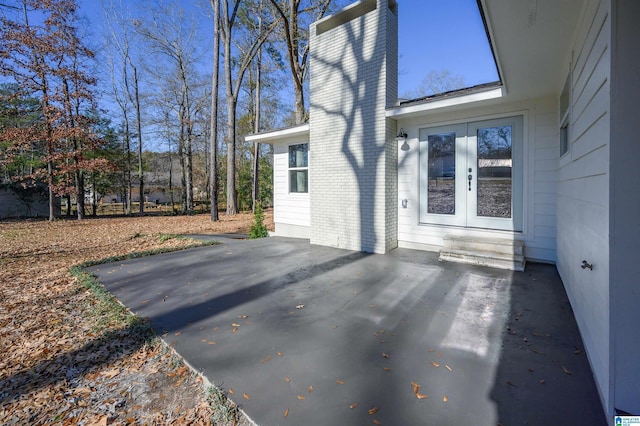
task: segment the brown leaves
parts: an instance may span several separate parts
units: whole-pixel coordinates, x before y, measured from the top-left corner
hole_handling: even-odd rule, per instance
[[[112,378],[120,374],[120,370],[118,369],[111,369],[113,370],[109,370],[101,372],[100,374],[108,378]]]
[[[244,391],[243,396],[246,400],[250,400],[250,399],[249,395],[245,392]]]
[[[418,384],[414,382],[410,382],[413,387],[413,392],[417,399],[422,399],[429,398],[429,396],[421,393],[420,392],[421,385]]]
[[[372,408],[368,410],[368,414],[371,415],[372,415],[376,414],[379,410],[379,408],[377,407],[372,407]]]
[[[336,383],[340,385],[343,385],[344,383],[344,381],[338,379],[337,381],[336,379]]]
[[[562,368],[563,372],[567,375],[572,375],[571,370],[570,372],[567,368],[563,366]]]
[[[250,213],[231,217],[222,215],[219,222],[211,222],[209,216],[102,218],[98,220],[72,221],[62,220],[51,223],[44,221],[20,221],[0,223],[0,282],[7,283],[0,291],[4,311],[0,313],[0,328],[6,327],[5,318],[10,320],[12,330],[0,338],[0,350],[3,354],[0,370],[14,381],[10,386],[24,390],[20,399],[4,401],[0,413],[0,423],[5,423],[4,413],[9,412],[18,424],[28,424],[30,418],[52,420],[70,404],[69,395],[79,399],[72,410],[87,424],[99,422],[102,417],[92,415],[98,407],[114,405],[106,399],[116,396],[127,400],[126,406],[112,415],[108,424],[126,424],[128,419],[136,419],[137,423],[166,424],[185,415],[185,423],[196,424],[198,419],[208,418],[207,409],[200,405],[205,402],[205,396],[191,374],[167,376],[176,360],[171,356],[160,356],[165,350],[161,345],[150,343],[140,346],[139,336],[131,333],[121,316],[94,316],[93,311],[102,309],[99,301],[87,290],[78,291],[78,282],[69,272],[70,267],[87,261],[160,248],[182,247],[193,244],[194,240],[173,238],[160,243],[158,236],[170,229],[173,234],[188,234],[248,232],[254,217]],[[151,400],[131,402],[126,390],[144,385],[167,403],[154,420],[143,420],[153,408]],[[165,294],[157,295],[153,292],[139,300],[146,299],[144,306],[160,302]],[[33,366],[43,367],[36,377],[18,374],[22,369]],[[70,382],[82,389],[81,394],[73,394]],[[64,379],[74,371],[84,371],[88,373],[74,375],[72,380]],[[101,266],[101,272],[118,271],[112,266]],[[60,359],[65,362],[49,364],[46,359]],[[203,344],[214,345],[211,333],[208,338]],[[59,423],[73,424],[74,420],[66,418]],[[92,390],[92,397],[85,398],[87,388]],[[179,416],[175,411],[180,405],[182,411]],[[67,372],[67,364],[74,367]],[[140,236],[132,239],[137,232]]]

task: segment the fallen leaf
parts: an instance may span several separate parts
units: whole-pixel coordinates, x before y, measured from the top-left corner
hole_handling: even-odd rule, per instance
[[[248,400],[250,400],[250,399],[249,395],[245,392],[244,394],[243,392],[243,397]]]
[[[379,421],[375,419],[374,418],[373,423],[376,425],[381,425],[383,424]]]
[[[292,380],[288,377],[285,377],[285,381],[288,383],[292,382],[290,381]]]
[[[445,367],[451,372],[452,372],[452,368],[449,366],[445,364]]]
[[[93,422],[88,424],[88,426],[105,426],[108,424],[108,420],[109,416],[103,416],[97,420]]]
[[[437,363],[432,361],[431,363],[434,367],[438,367],[441,366]]]
[[[306,398],[305,396],[301,395],[297,395],[297,399],[300,400],[305,400]]]
[[[296,306],[296,309],[302,309],[306,306],[304,304],[300,304]]]
[[[313,392],[313,386],[309,386],[308,392],[310,393]]]
[[[568,375],[571,375],[572,374],[571,371],[570,371],[565,367],[563,366],[562,368],[564,373]]]
[[[360,403],[354,403],[350,405],[349,408],[352,409],[356,408],[359,404]]]
[[[215,333],[218,329],[218,328],[217,326],[212,329]]]
[[[289,413],[289,409],[287,408],[284,413],[284,417],[287,417]]]
[[[383,367],[383,370],[386,371],[391,371],[391,368],[387,367]]]
[[[422,386],[420,385],[415,382],[411,382],[411,384],[413,387],[414,394],[418,392],[420,387]]]
[[[236,323],[232,323],[232,327],[240,327],[241,325]]]
[[[344,381],[338,379],[337,381],[336,379],[336,383],[340,385],[343,385],[344,383]]]
[[[517,387],[516,385],[509,380],[508,381],[507,379],[506,384],[513,387]]]
[[[448,397],[445,395],[444,394],[443,401],[444,402],[448,402]]]
[[[232,334],[234,334],[238,331],[238,327],[233,327],[232,332]]]
[[[175,336],[178,336],[182,334],[182,333],[183,332],[179,331],[175,333]]]
[[[382,355],[384,358],[389,359],[390,359],[390,355],[387,354],[383,352]]]
[[[268,355],[265,359],[261,360],[261,364],[262,362],[263,364],[270,361],[271,359],[271,355]]]
[[[414,395],[419,399],[431,398],[427,395],[425,395],[418,392]]]
[[[533,352],[540,355],[545,355],[545,353],[541,351],[536,350],[538,349],[533,349]]]
[[[283,353],[281,352],[277,352],[277,355],[280,357],[284,356],[283,355]]]
[[[108,378],[112,378],[116,376],[120,373],[120,370],[118,369],[111,369],[113,370],[108,370],[100,373],[101,375],[106,377]]]
[[[431,353],[435,352],[435,350],[433,349],[429,349],[428,352]]]
[[[248,318],[248,315],[240,315],[242,316],[238,316],[238,318],[244,319]]]
[[[233,388],[229,388],[229,394],[234,395],[234,391]]]
[[[217,343],[214,341],[207,341],[207,344],[211,345],[215,345]]]
[[[377,407],[372,407],[372,408],[368,410],[368,414],[371,415],[373,415],[378,412],[379,408]]]
[[[371,304],[369,307],[372,309],[376,308],[378,305],[376,304]]]
[[[531,368],[530,368],[527,370],[531,373],[533,373],[535,370]]]
[[[545,382],[545,380],[543,379],[539,381],[540,384],[544,384]]]

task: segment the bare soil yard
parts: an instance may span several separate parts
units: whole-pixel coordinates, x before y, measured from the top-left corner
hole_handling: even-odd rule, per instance
[[[185,366],[176,354],[148,335],[148,329],[137,320],[117,312],[71,274],[70,267],[84,262],[152,250],[184,247],[195,243],[192,239],[175,238],[180,234],[248,232],[254,217],[249,213],[230,217],[222,215],[220,222],[212,223],[208,215],[165,217],[102,218],[82,220],[0,222],[0,375],[0,424],[73,424],[96,425],[119,424],[208,424],[222,415],[213,409],[201,379]],[[265,221],[272,230],[272,213],[267,211]]]

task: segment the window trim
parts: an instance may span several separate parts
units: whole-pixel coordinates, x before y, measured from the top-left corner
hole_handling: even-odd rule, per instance
[[[287,186],[289,194],[309,194],[309,173],[308,168],[309,159],[308,155],[309,151],[309,143],[307,142],[305,143],[297,143],[288,145],[287,154],[287,178],[288,186]],[[291,167],[291,162],[292,148],[299,146],[306,146],[306,165],[297,167]],[[306,175],[306,186],[305,191],[292,191],[291,180],[292,172],[297,172],[300,171],[304,171]]]
[[[560,123],[559,130],[559,155],[561,159],[565,157],[571,152],[571,130],[570,121],[572,106],[572,98],[571,81],[572,73],[570,64],[570,68],[566,78],[560,95],[558,99],[559,123]],[[563,105],[563,100],[566,96],[566,106]]]

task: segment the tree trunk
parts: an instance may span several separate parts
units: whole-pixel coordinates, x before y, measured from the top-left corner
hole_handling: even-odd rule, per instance
[[[256,83],[255,106],[255,110],[254,133],[259,133],[260,129],[260,111],[261,107],[260,103],[261,97],[261,70],[262,48],[259,48],[256,59]],[[258,203],[259,189],[259,143],[255,141],[254,146],[253,167],[252,210],[255,214],[256,208],[256,204]],[[259,33],[262,33],[262,0],[260,2],[260,14],[258,20]]]
[[[224,38],[225,51],[224,58],[227,111],[227,198],[226,215],[234,215],[238,213],[237,205],[236,176],[236,108],[237,102],[233,92],[232,79],[231,52],[231,42],[230,33]]]
[[[136,107],[138,140],[138,165],[139,187],[139,199],[140,197],[139,213],[140,217],[144,215],[144,176],[142,155],[143,151],[142,142],[141,117],[141,110],[139,98],[139,85],[137,73],[137,68],[133,66],[134,78],[135,102]]]
[[[219,76],[219,49],[219,0],[211,0],[214,16],[214,30],[213,30],[214,44],[212,78],[212,96],[211,107],[210,130],[210,177],[211,221],[219,221],[218,208],[218,167],[217,163],[218,159],[218,139],[217,131]]]

